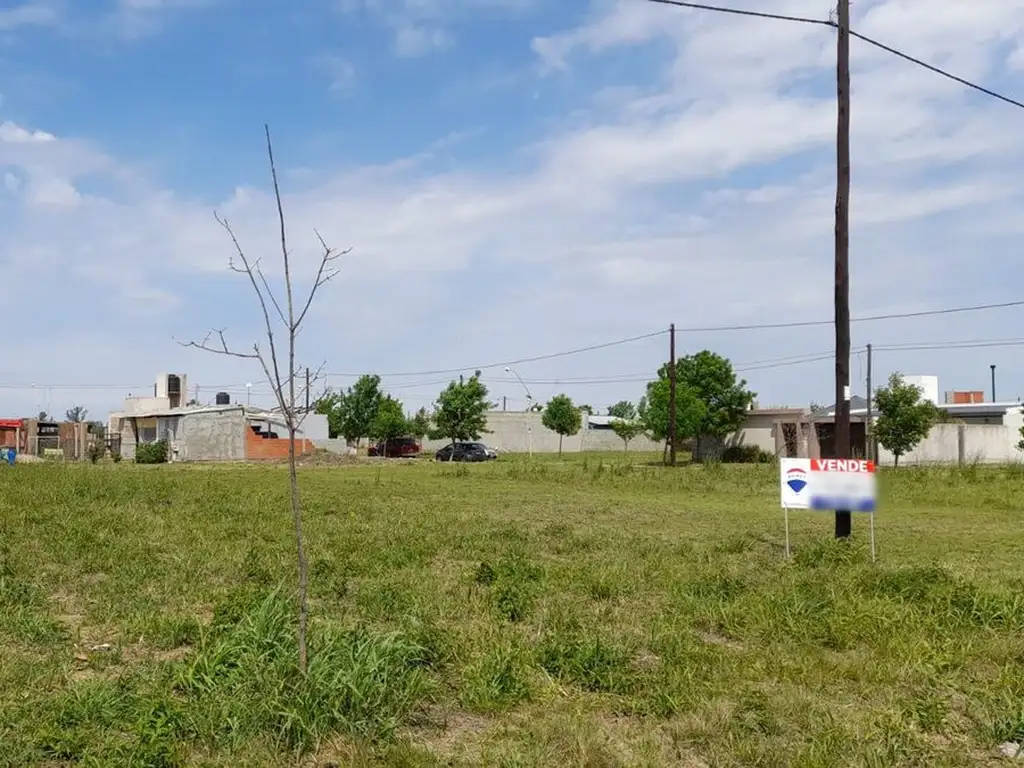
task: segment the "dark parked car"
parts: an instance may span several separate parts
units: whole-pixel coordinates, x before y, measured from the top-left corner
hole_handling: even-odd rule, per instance
[[[397,458],[414,457],[420,453],[421,449],[420,445],[414,437],[403,437],[380,442],[368,448],[368,456],[375,457]]]
[[[460,442],[453,445],[449,444],[435,453],[435,459],[440,462],[454,461],[471,462],[483,462],[493,458],[484,444],[476,442]]]

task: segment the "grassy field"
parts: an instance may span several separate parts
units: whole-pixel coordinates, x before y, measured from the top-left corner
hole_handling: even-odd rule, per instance
[[[484,466],[389,463],[302,471],[312,578],[312,666],[305,681],[296,677],[292,592],[294,560],[283,467],[22,466],[0,469],[0,765],[418,765],[948,766],[998,764],[995,745],[1024,735],[1024,469],[903,470],[882,476],[883,507],[877,519],[879,564],[870,564],[863,516],[848,547],[831,542],[831,516],[792,514],[794,560],[785,563],[775,468],[761,466],[659,468],[615,456],[530,461],[508,457]]]

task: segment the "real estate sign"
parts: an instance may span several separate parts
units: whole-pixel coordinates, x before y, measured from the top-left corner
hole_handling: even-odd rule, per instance
[[[874,514],[876,510],[877,498],[874,462],[851,459],[793,459],[785,458],[780,460],[780,481],[781,505],[784,511],[785,527],[785,549],[787,560],[790,556],[789,510],[842,510],[869,513],[869,523],[871,558],[875,560]]]
[[[854,459],[795,459],[785,458],[780,460],[780,479],[781,505],[784,509],[845,510],[856,512],[874,513],[877,502],[874,462]]]

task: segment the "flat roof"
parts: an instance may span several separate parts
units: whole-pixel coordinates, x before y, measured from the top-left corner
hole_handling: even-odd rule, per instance
[[[987,411],[1004,413],[1011,410],[1019,409],[1024,407],[1024,403],[1018,402],[984,402],[980,403],[948,403],[940,404],[938,407],[948,411],[964,411],[968,412],[973,411],[985,412]]]

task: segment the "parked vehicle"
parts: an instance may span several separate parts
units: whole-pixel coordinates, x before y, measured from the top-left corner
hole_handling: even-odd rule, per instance
[[[471,462],[484,462],[496,457],[496,453],[492,456],[484,444],[477,442],[459,442],[454,444],[450,444],[437,451],[434,458],[440,462],[454,461]]]
[[[374,445],[369,446],[368,451],[368,456],[374,457],[397,458],[413,457],[417,455],[421,452],[421,446],[415,438],[411,437],[394,438],[387,441],[381,441]]]

